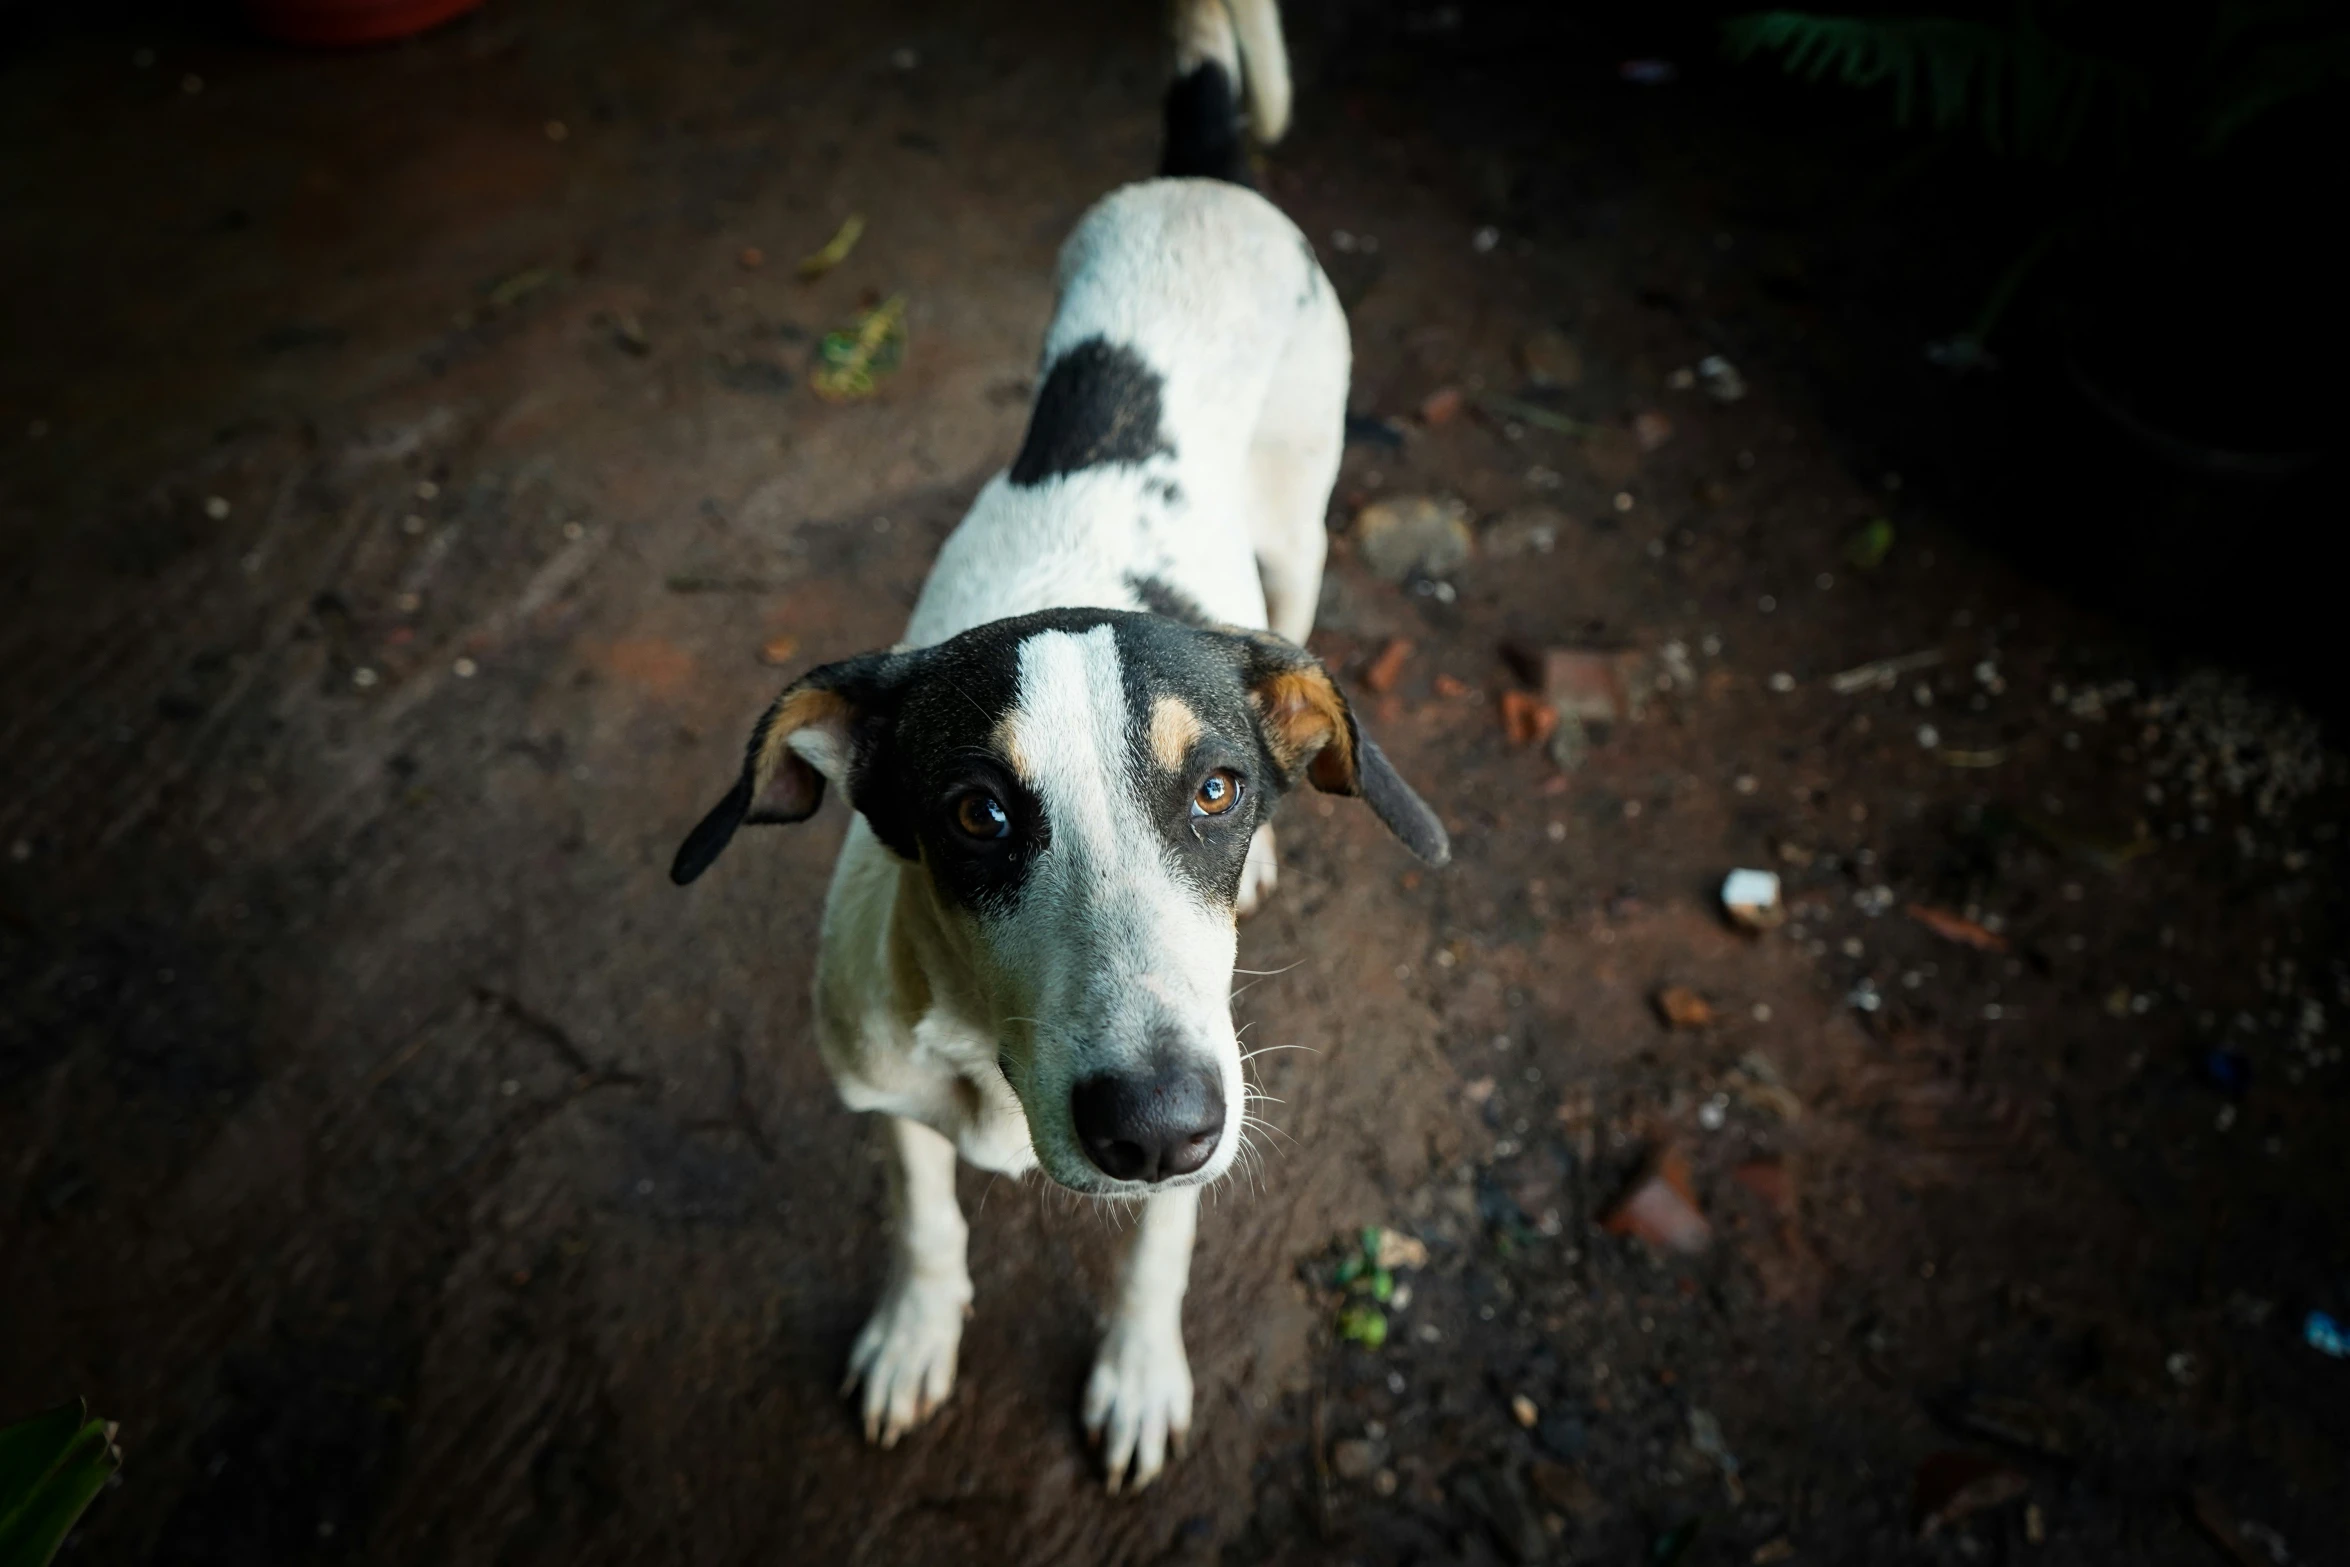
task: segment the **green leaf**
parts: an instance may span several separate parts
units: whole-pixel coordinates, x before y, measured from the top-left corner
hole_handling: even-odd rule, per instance
[[[1853,90],[1891,88],[1895,122],[1907,128],[1923,111],[1937,131],[1973,124],[1992,152],[2056,163],[2068,161],[2091,132],[2115,154],[2126,153],[2137,123],[2153,99],[2151,79],[2136,66],[2072,47],[2039,30],[2026,10],[2006,26],[1945,17],[1867,17],[1776,11],[1733,17],[1723,27],[1724,51],[1737,61],[1775,54],[1785,72],[1815,84],[1830,76]]]
[[[113,1444],[111,1425],[98,1421],[81,1422],[63,1452],[55,1455],[17,1500],[0,1514],[0,1567],[47,1567],[85,1509],[120,1466],[121,1456]],[[48,1443],[56,1410],[31,1422],[40,1424],[39,1436],[21,1443],[2,1443],[11,1459],[27,1459]],[[9,1492],[16,1490],[17,1472],[10,1469],[5,1483]],[[78,1419],[84,1407],[77,1403],[66,1409]],[[12,1428],[3,1435],[13,1439],[21,1428]]]
[[[64,1454],[87,1421],[86,1405],[77,1399],[0,1430],[0,1520],[6,1520],[25,1500]]]
[[[1392,1298],[1395,1282],[1392,1273],[1385,1269],[1376,1269],[1371,1276],[1370,1293],[1375,1301],[1384,1304]]]
[[[1342,1339],[1375,1351],[1384,1345],[1388,1332],[1388,1323],[1384,1313],[1372,1305],[1357,1305],[1349,1307],[1339,1315],[1337,1330]]]
[[[1892,548],[1895,540],[1895,530],[1890,520],[1880,517],[1871,520],[1851,538],[1847,547],[1847,557],[1860,570],[1872,570],[1883,562]]]

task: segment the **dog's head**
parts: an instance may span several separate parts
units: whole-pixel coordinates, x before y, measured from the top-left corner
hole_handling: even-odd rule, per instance
[[[1305,781],[1328,793],[1360,796],[1419,858],[1441,865],[1450,853],[1443,827],[1362,730],[1328,673],[1306,652],[1270,634],[1196,628],[1158,616],[1087,610],[1047,612],[985,625],[931,648],[872,654],[817,669],[784,691],[755,728],[740,780],[680,848],[671,875],[681,885],[702,874],[744,823],[792,823],[814,814],[828,781],[840,787],[883,845],[922,871],[911,880],[936,910],[999,1043],[999,1064],[1022,1105],[1042,1170],[1073,1190],[1108,1193],[1210,1181],[1224,1173],[1239,1147],[1242,1066],[1229,1003],[1235,948],[1235,902],[1251,837],[1283,793]]]

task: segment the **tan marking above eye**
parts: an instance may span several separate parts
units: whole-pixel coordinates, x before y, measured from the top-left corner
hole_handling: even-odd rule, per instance
[[[1020,713],[1008,714],[997,723],[991,735],[991,742],[996,752],[1013,770],[1016,776],[1033,786],[1036,780],[1021,742],[1020,731]]]
[[[1203,815],[1216,816],[1229,812],[1240,801],[1242,785],[1238,775],[1229,769],[1217,769],[1209,774],[1201,783],[1194,796],[1193,809]]]
[[[1169,772],[1181,771],[1185,760],[1203,732],[1201,721],[1189,706],[1176,696],[1160,696],[1153,704],[1149,728],[1149,741],[1153,756]]]

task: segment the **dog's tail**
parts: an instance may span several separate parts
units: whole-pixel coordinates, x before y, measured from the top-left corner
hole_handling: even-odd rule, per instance
[[[1166,137],[1160,173],[1172,176],[1204,176],[1250,185],[1236,95],[1245,84],[1250,126],[1260,143],[1272,144],[1287,130],[1291,105],[1291,83],[1277,0],[1173,0],[1176,76],[1165,103]]]

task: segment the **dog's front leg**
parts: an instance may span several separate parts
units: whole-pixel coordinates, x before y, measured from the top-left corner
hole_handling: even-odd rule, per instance
[[[1103,1445],[1109,1490],[1144,1487],[1160,1472],[1170,1448],[1179,1455],[1191,1424],[1193,1387],[1181,1336],[1181,1307],[1187,1283],[1197,1217],[1198,1189],[1193,1187],[1151,1196],[1143,1202],[1138,1230],[1121,1276],[1117,1298],[1084,1397],[1083,1416],[1086,1429]]]
[[[886,1448],[939,1407],[952,1389],[963,1322],[973,1293],[966,1262],[968,1229],[955,1197],[956,1148],[948,1139],[918,1122],[888,1116],[892,1267],[886,1291],[853,1347],[843,1394],[863,1385],[862,1416],[866,1437]]]

